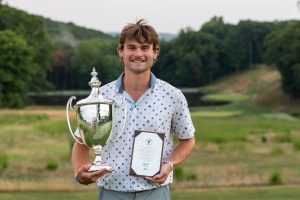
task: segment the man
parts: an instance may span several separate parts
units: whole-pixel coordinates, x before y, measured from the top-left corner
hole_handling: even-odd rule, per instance
[[[118,51],[119,57],[124,66],[124,73],[116,80],[102,87],[101,88],[102,95],[107,98],[112,99],[118,104],[115,108],[119,114],[114,114],[114,131],[120,133],[115,142],[108,143],[102,150],[102,157],[104,161],[112,166],[113,172],[105,169],[94,172],[87,172],[90,166],[89,153],[89,149],[85,146],[75,142],[72,152],[72,161],[77,181],[82,184],[86,185],[97,181],[98,185],[100,186],[99,199],[109,200],[120,199],[128,200],[133,199],[161,200],[170,199],[170,194],[168,185],[172,182],[173,176],[173,168],[185,160],[191,152],[195,144],[194,135],[195,130],[192,123],[186,100],[181,91],[167,83],[155,77],[150,70],[159,54],[158,36],[154,28],[142,19],[135,23],[125,26],[120,35]],[[163,150],[162,166],[159,174],[152,177],[142,177],[129,175],[133,144],[133,135],[136,130],[141,130],[151,132],[165,133],[165,138]],[[180,138],[178,143],[173,149],[173,134]],[[123,125],[125,126],[122,132],[117,128]],[[126,101],[119,103],[120,96]],[[122,113],[126,112],[126,119]]]

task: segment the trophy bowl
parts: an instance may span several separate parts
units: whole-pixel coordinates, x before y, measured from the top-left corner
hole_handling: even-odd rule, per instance
[[[112,111],[114,101],[112,100],[103,98],[100,92],[100,86],[101,82],[97,79],[97,73],[93,67],[92,78],[89,84],[92,89],[90,95],[86,98],[79,101],[72,107],[72,101],[77,98],[74,96],[70,97],[67,103],[66,107],[66,111],[68,126],[71,133],[76,142],[86,145],[89,149],[93,151],[96,155],[95,159],[90,168],[89,171],[95,171],[100,170],[104,168],[108,170],[112,170],[111,166],[103,162],[101,156],[101,151],[103,146],[110,140],[112,129],[113,109]],[[70,124],[69,113],[69,109],[76,111],[77,124],[77,128],[75,132],[73,132]]]

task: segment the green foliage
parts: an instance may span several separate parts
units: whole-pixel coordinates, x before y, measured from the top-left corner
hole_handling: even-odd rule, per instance
[[[20,107],[24,106],[26,100],[26,96],[28,91],[28,84],[33,80],[34,70],[35,65],[33,62],[33,54],[32,50],[24,39],[13,32],[14,31],[7,30],[3,31],[0,31],[0,52],[6,52],[5,54],[3,53],[0,54],[0,74],[1,78],[0,83],[0,107]]]
[[[59,166],[58,162],[54,160],[48,160],[47,164],[46,165],[46,169],[52,171],[56,170]]]
[[[0,176],[1,174],[8,166],[8,159],[7,155],[3,152],[0,152]]]
[[[184,178],[184,174],[183,169],[181,166],[176,166],[174,169],[173,174],[174,172],[174,178],[180,180],[182,180]]]
[[[190,172],[186,172],[184,171],[182,166],[176,166],[174,169],[173,174],[174,172],[174,177],[175,179],[180,181],[181,180],[197,180],[197,174]]]
[[[277,172],[273,172],[270,176],[269,179],[269,184],[274,185],[279,185],[283,183],[282,177],[281,173]]]
[[[274,29],[274,24],[270,23],[249,21],[242,21],[237,25],[225,24],[221,17],[215,17],[203,25],[199,31],[195,31],[191,29],[183,29],[176,38],[169,42],[161,42],[161,51],[159,59],[153,70],[158,76],[176,86],[185,87],[193,87],[206,85],[225,75],[241,71],[249,68],[255,64],[262,63],[262,57],[265,51],[263,44],[265,37]]]
[[[72,23],[67,23],[57,22],[50,19],[44,18],[43,19],[45,29],[51,38],[53,42],[56,45],[54,46],[62,44],[61,43],[75,47],[83,40],[88,40],[97,38],[102,40],[111,39],[112,37],[100,31],[98,31],[82,27],[80,27]]]
[[[296,151],[300,151],[300,140],[299,139],[294,141],[293,142],[293,146]]]
[[[274,30],[267,38],[265,42],[265,47],[266,45],[267,50],[265,54],[265,58],[268,63],[276,65],[281,73],[282,77],[282,86],[285,92],[293,96],[298,97],[300,96],[300,59],[299,55],[300,49],[300,21],[290,21],[284,24],[281,24],[280,28]]]
[[[0,74],[1,78],[0,87],[0,107],[23,107],[26,103],[26,97],[28,90],[36,90],[50,86],[46,79],[46,73],[49,68],[50,53],[51,47],[42,23],[40,17],[35,16],[19,10],[11,8],[5,5],[0,5],[0,49],[1,53],[0,60]]]
[[[115,79],[121,74],[122,68],[118,57],[116,54],[116,49],[117,45],[116,41],[110,40],[102,40],[96,39],[94,40],[90,40],[82,41],[77,47],[74,54],[72,61],[73,65],[78,72],[81,76],[82,81],[78,87],[81,88],[88,88],[87,84],[92,77],[88,76],[91,72],[94,66],[99,74],[100,79],[104,84]],[[78,82],[77,80],[74,81]]]
[[[277,142],[283,142],[281,143],[285,142],[289,143],[293,141],[293,139],[290,133],[291,132],[286,132],[288,133],[284,133],[276,136],[275,139]]]
[[[272,148],[272,152],[270,153],[275,154],[284,154],[284,152],[283,148],[282,148],[279,146],[275,146]]]

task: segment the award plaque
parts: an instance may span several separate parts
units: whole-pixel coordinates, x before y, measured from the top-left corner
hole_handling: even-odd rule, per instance
[[[149,176],[151,177],[155,175],[160,173],[164,141],[165,134],[163,133],[154,132],[140,131],[136,130],[134,136],[134,141],[132,151],[132,156],[131,161],[130,170],[129,174],[139,176]]]

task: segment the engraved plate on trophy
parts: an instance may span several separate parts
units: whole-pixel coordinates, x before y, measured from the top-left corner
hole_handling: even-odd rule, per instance
[[[144,176],[149,176],[151,177],[155,175],[160,173],[161,166],[164,141],[165,134],[163,133],[154,132],[140,131],[136,130],[134,136],[134,140],[132,154],[130,169],[129,175]]]

